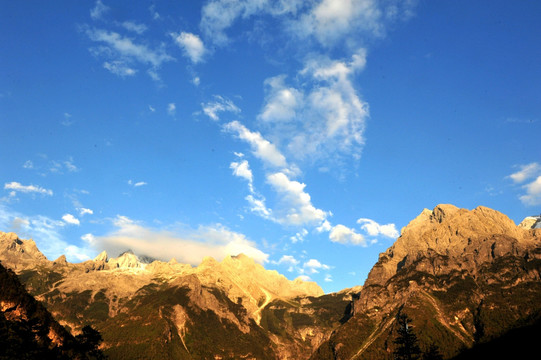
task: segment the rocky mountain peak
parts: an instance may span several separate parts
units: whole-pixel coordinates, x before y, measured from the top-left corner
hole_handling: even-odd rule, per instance
[[[95,262],[107,262],[108,260],[108,255],[106,251],[104,250],[97,256],[94,259]]]
[[[109,259],[108,264],[113,268],[141,268],[145,267],[141,263],[136,255],[130,250],[124,252],[117,258]]]
[[[494,250],[516,252],[520,248],[526,246],[526,242],[531,241],[524,230],[518,226],[504,214],[486,207],[480,206],[473,210],[461,209],[453,205],[443,204],[435,207],[432,211],[425,209],[401,231],[401,235],[389,249],[380,255],[378,262],[369,274],[366,284],[383,283],[403,267],[424,257],[428,257],[436,254],[452,259],[456,259],[457,269],[461,268],[474,269],[477,264],[488,260],[494,256]],[[505,241],[506,238],[514,240]]]

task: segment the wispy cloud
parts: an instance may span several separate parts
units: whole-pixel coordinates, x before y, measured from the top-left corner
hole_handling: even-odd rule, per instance
[[[207,256],[211,256],[218,260],[222,260],[226,255],[236,255],[243,253],[260,263],[268,262],[268,255],[257,248],[255,244],[240,233],[234,232],[219,224],[208,226],[201,226],[196,229],[187,229],[171,231],[149,228],[138,222],[123,216],[117,216],[114,220],[115,230],[103,236],[93,236],[93,246],[97,249],[105,249],[111,254],[117,254],[130,248],[136,253],[150,256],[167,261],[173,258],[181,262],[197,265]]]
[[[240,113],[241,111],[232,101],[221,96],[215,94],[214,100],[206,103],[202,103],[202,108],[204,113],[214,121],[219,121],[219,113],[223,112]]]
[[[77,209],[81,217],[82,216],[86,215],[89,214],[87,215],[91,215],[93,214],[93,210],[86,208],[79,208]]]
[[[93,20],[97,20],[101,19],[104,14],[107,13],[110,9],[108,6],[104,5],[102,1],[101,0],[97,0],[94,7],[90,10],[90,15]]]
[[[174,61],[175,59],[166,53],[163,47],[152,49],[144,44],[136,43],[133,38],[123,36],[116,32],[92,28],[86,28],[86,35],[93,41],[103,45],[91,49],[91,52],[96,56],[105,58],[104,67],[116,75],[123,76],[129,76],[134,74],[137,70],[133,68],[132,64],[142,64],[150,67],[147,71],[153,79],[159,79],[157,71],[164,62]]]
[[[169,103],[167,107],[167,111],[168,115],[173,116],[176,114],[176,104],[174,103]]]
[[[541,166],[538,162],[534,162],[529,164],[519,166],[520,170],[508,176],[516,183],[521,183],[535,176],[540,173],[541,173]]]
[[[144,33],[148,29],[146,25],[141,23],[137,23],[133,21],[125,21],[121,23],[121,26],[127,30],[130,31],[134,32],[140,35]]]
[[[508,176],[514,183],[519,184],[529,181],[528,183],[521,186],[521,188],[525,190],[525,194],[519,196],[520,201],[525,205],[529,206],[533,206],[541,204],[541,165],[536,162],[519,166],[520,170]]]
[[[134,76],[137,72],[137,70],[132,68],[131,67],[127,65],[127,63],[121,60],[114,60],[112,61],[106,61],[103,63],[103,67],[108,70],[112,73],[121,77]]]
[[[143,181],[139,181],[137,182],[130,179],[129,181],[128,179],[128,185],[130,185],[134,187],[139,187],[143,186],[148,185],[147,182]]]
[[[352,75],[363,69],[366,61],[366,51],[361,48],[347,60],[332,60],[324,56],[312,56],[307,60],[296,81],[298,86],[286,84],[284,75],[267,79],[265,83],[267,94],[263,108],[258,117],[273,138],[282,142],[289,155],[299,160],[308,159],[327,159],[342,155],[359,158],[364,144],[364,135],[365,123],[369,115],[368,104],[361,100],[352,83]]]
[[[224,129],[235,134],[238,138],[247,142],[251,146],[253,154],[267,165],[280,168],[287,168],[287,162],[285,157],[276,147],[276,146],[267,140],[258,132],[253,132],[248,129],[238,121],[234,121],[224,125]]]
[[[34,185],[22,185],[21,183],[17,182],[12,182],[4,184],[4,189],[8,190],[12,190],[16,192],[28,193],[32,193],[46,195],[51,196],[53,195],[53,191],[49,189],[46,189],[42,187]]]
[[[185,32],[181,32],[180,34],[171,34],[177,44],[183,51],[185,56],[189,58],[192,63],[196,64],[202,61],[203,57],[206,52],[205,46],[199,36],[194,34]]]

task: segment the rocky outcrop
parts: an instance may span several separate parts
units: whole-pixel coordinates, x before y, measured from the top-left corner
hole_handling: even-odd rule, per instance
[[[492,339],[502,334],[520,322],[532,321],[541,314],[541,305],[536,299],[541,298],[541,230],[519,227],[505,215],[485,207],[479,207],[471,211],[444,204],[436,206],[433,210],[424,210],[401,231],[401,235],[389,249],[380,255],[378,261],[371,270],[358,298],[353,301],[354,316],[337,330],[329,340],[318,349],[313,358],[325,359],[330,353],[335,358],[353,358],[380,359],[391,356],[396,329],[395,316],[400,313],[407,313],[416,328],[423,349],[427,349],[431,342],[440,347],[447,358],[457,353],[461,348]]]

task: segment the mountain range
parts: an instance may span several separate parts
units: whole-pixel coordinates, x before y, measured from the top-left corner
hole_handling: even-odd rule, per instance
[[[316,283],[297,280],[291,281],[275,271],[269,271],[245,255],[229,256],[220,262],[208,257],[197,267],[178,263],[173,259],[167,262],[152,259],[127,251],[115,258],[103,252],[93,260],[75,264],[67,262],[64,255],[51,262],[41,253],[32,240],[23,240],[13,233],[0,233],[0,260],[2,265],[13,270],[30,294],[39,300],[67,333],[79,334],[87,324],[100,332],[103,339],[100,349],[112,359],[391,359],[395,350],[399,316],[407,314],[423,352],[436,347],[444,359],[465,355],[464,349],[479,349],[523,329],[539,332],[541,313],[541,229],[536,228],[537,218],[527,219],[518,225],[501,213],[481,206],[473,210],[460,209],[452,205],[438,205],[432,210],[424,210],[404,228],[395,243],[380,256],[363,285],[326,295]]]

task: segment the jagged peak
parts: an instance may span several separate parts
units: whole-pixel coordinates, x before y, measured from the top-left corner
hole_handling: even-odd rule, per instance
[[[118,257],[121,257],[126,254],[128,255],[132,254],[130,255],[135,255],[133,251],[130,249],[125,250],[124,252],[120,253]]]
[[[95,262],[104,261],[102,262],[107,262],[109,258],[107,253],[104,249],[98,256],[97,255],[94,259]]]
[[[199,266],[201,267],[210,266],[214,266],[218,264],[218,263],[213,257],[209,256],[205,256]]]
[[[6,232],[0,232],[0,241],[10,242],[21,241],[16,233],[12,232],[4,233]]]
[[[55,260],[54,260],[53,264],[61,265],[65,265],[67,264],[67,260],[65,255],[61,255]]]

